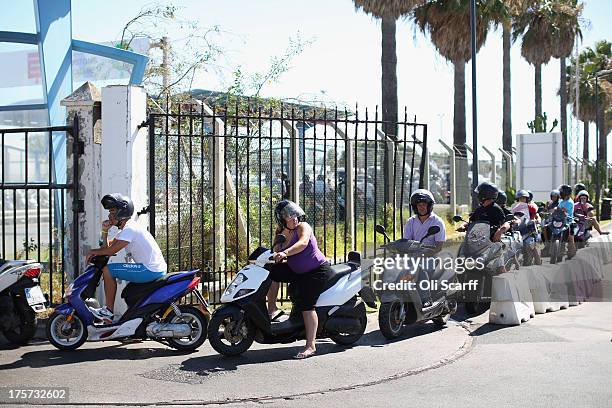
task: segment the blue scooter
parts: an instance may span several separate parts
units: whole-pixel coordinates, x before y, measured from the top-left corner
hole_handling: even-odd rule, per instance
[[[147,283],[129,283],[121,294],[129,307],[118,321],[108,324],[98,321],[91,311],[90,306],[97,286],[102,275],[102,271],[110,258],[106,256],[93,257],[83,274],[78,277],[67,289],[65,297],[67,302],[56,308],[48,321],[46,329],[48,340],[59,350],[75,350],[86,341],[97,341],[135,339],[142,340],[151,339],[162,343],[181,351],[192,351],[199,347],[207,338],[208,323],[209,317],[208,304],[196,288],[200,281],[195,271],[170,273],[155,281]],[[198,307],[174,304],[180,299],[192,291],[201,303]]]

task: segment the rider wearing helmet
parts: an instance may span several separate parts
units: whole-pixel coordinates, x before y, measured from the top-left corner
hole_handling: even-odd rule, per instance
[[[521,189],[516,192],[515,198],[518,203],[526,203],[529,212],[529,216],[530,220],[536,220],[538,217],[537,210],[538,212],[538,207],[532,202],[533,198],[533,193],[528,190]]]
[[[578,194],[582,191],[586,191],[586,187],[585,184],[581,183],[577,183],[574,187],[574,201],[577,202],[579,201],[579,197]]]
[[[508,199],[506,193],[503,191],[498,191],[498,196],[495,202],[502,210],[506,216],[512,213],[507,207],[507,203]]]
[[[275,245],[273,258],[277,263],[267,267],[270,271],[271,285],[267,295],[268,310],[271,320],[275,320],[283,314],[276,306],[276,301],[280,282],[294,283],[301,293],[295,305],[302,313],[306,331],[306,342],[305,349],[296,356],[296,358],[306,358],[312,356],[316,350],[315,341],[318,323],[318,318],[314,309],[316,302],[332,272],[329,263],[317,245],[317,241],[309,224],[302,220],[305,214],[300,206],[290,200],[282,200],[275,207],[274,214],[277,225],[276,234],[281,234],[286,238],[284,243]]]
[[[491,230],[491,240],[496,242],[500,241],[502,235],[511,228],[510,227],[509,223],[505,221],[505,215],[503,211],[495,202],[499,196],[499,191],[496,185],[488,182],[483,182],[477,186],[474,192],[477,196],[480,206],[470,215],[470,222],[481,221],[486,221],[489,223]]]
[[[422,239],[424,244],[433,245],[436,247],[429,254],[434,254],[440,252],[445,241],[445,225],[442,219],[432,211],[435,201],[431,192],[425,189],[418,189],[411,194],[410,199],[410,204],[414,215],[407,220],[403,230],[403,238],[418,241]],[[438,233],[423,239],[431,226],[437,226],[441,229]]]
[[[546,207],[548,211],[550,211],[557,207],[559,204],[560,194],[558,189],[557,189],[550,191],[550,201],[548,202]]]
[[[130,263],[109,263],[103,270],[103,274],[106,306],[92,311],[97,318],[105,322],[113,321],[113,309],[117,287],[116,279],[139,283],[151,282],[158,279],[166,274],[167,266],[160,249],[152,235],[144,228],[131,219],[134,212],[134,206],[132,200],[127,196],[117,193],[105,195],[101,201],[103,208],[109,211],[109,218],[102,223],[101,238],[101,247],[90,251],[86,258],[88,263],[95,256],[112,256],[125,248]],[[113,226],[117,227],[119,231],[113,240],[108,240],[108,230]]]
[[[588,221],[587,227],[589,228],[593,227],[597,230],[600,235],[607,235],[610,233],[607,231],[602,231],[598,222],[595,217],[593,213],[594,207],[589,201],[589,195],[588,191],[584,190],[580,190],[577,194],[575,198],[574,213],[580,213],[586,216]]]
[[[572,189],[570,185],[564,184],[559,187],[560,196],[559,207],[567,214],[568,222],[572,225],[569,229],[568,238],[568,255],[571,259],[576,251],[573,234],[573,227],[574,219],[573,215],[574,209],[574,203],[571,197]]]

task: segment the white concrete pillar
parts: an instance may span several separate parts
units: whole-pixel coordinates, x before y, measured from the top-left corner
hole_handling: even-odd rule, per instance
[[[102,88],[102,159],[101,186],[102,194],[119,193],[127,195],[133,200],[135,213],[149,205],[148,186],[148,134],[146,128],[138,128],[146,119],[146,94],[142,86],[128,85],[114,85]],[[123,313],[125,309],[125,304],[120,297],[121,290],[124,285],[121,283],[118,289],[115,304],[115,312],[119,314]],[[110,262],[125,262],[127,257],[124,249],[115,256],[111,258]],[[137,218],[137,222],[144,228],[148,228],[149,220],[147,215],[142,215]],[[118,232],[115,227],[109,233],[110,239]],[[101,208],[100,200],[96,201],[95,205]],[[107,212],[104,210],[103,219],[107,219]],[[97,298],[101,300],[101,294],[99,289]]]
[[[141,86],[129,85],[114,85],[102,88],[102,159],[103,163],[102,174],[102,190],[104,194],[117,192],[127,195],[132,199],[136,213],[149,204],[147,164],[148,155],[147,132],[145,128],[138,128],[146,119],[146,93]],[[141,215],[137,221],[143,228],[148,228],[148,215]]]
[[[80,274],[84,271],[86,254],[93,248],[98,248],[100,225],[102,218],[102,209],[100,205],[102,176],[101,169],[101,99],[100,92],[91,82],[86,82],[70,95],[61,101],[61,105],[66,107],[67,123],[72,123],[76,114],[78,121],[78,140],[83,142],[83,152],[79,156],[78,167],[79,179],[76,185],[76,191],[68,190],[66,197],[66,260],[64,264],[66,268],[66,278],[69,283],[73,281],[75,276]],[[67,183],[73,183],[73,158],[75,153],[74,146],[74,137],[67,137]],[[74,237],[73,210],[77,199],[84,200],[83,212],[78,214],[78,236]],[[78,264],[74,264],[74,241],[79,242],[78,249]]]

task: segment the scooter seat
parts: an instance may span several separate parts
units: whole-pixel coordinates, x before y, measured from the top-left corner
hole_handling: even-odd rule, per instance
[[[168,284],[183,280],[192,279],[196,272],[175,272],[173,273],[169,273],[154,281],[145,283],[138,283],[130,282],[124,289],[121,294],[122,298],[126,299],[126,303],[129,305],[138,299]]]
[[[332,272],[329,278],[325,283],[324,290],[328,289],[335,285],[343,276],[347,275],[357,268],[351,267],[352,266],[345,264],[338,264],[330,267]]]

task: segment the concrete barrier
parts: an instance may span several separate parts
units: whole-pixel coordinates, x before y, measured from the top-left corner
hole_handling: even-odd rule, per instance
[[[582,264],[573,259],[561,263],[559,272],[563,281],[566,286],[568,297],[569,306],[576,306],[585,301],[587,297],[584,281],[582,279]]]
[[[560,306],[554,302],[551,302],[550,297],[551,290],[549,281],[543,274],[544,270],[542,266],[537,265],[521,268],[520,272],[525,274],[528,280],[531,293],[536,314],[540,314],[552,311],[559,310]]]
[[[492,298],[489,316],[489,322],[494,324],[511,325],[516,325],[526,321],[538,314],[564,309],[570,306],[575,306],[587,300],[591,295],[598,296],[598,291],[604,276],[604,265],[612,263],[612,236],[606,235],[592,238],[590,246],[579,250],[573,259],[554,265],[547,264],[523,267],[518,271],[506,273],[493,277],[492,286]]]
[[[566,284],[560,269],[561,268],[560,264],[547,264],[541,265],[538,270],[546,280],[549,293],[549,297],[551,305],[551,311],[555,311],[561,309],[567,309],[569,306],[569,298]]]
[[[603,270],[603,263],[600,252],[597,248],[593,247],[588,247],[580,250],[575,255],[576,259],[585,262],[587,265],[584,270],[587,278],[592,280],[593,283],[600,282],[603,278],[604,273]]]
[[[601,260],[604,265],[611,262],[612,255],[612,251],[608,252],[607,248],[609,244],[604,238],[604,236],[598,236],[590,239],[590,247],[597,250],[597,255]]]
[[[531,301],[531,294],[528,290],[525,292],[522,284],[518,282],[518,274],[511,272],[492,277],[492,299],[496,299],[491,304],[489,315],[489,323],[505,325],[519,325],[534,316],[533,309],[533,304]],[[522,298],[525,294],[528,298]]]

